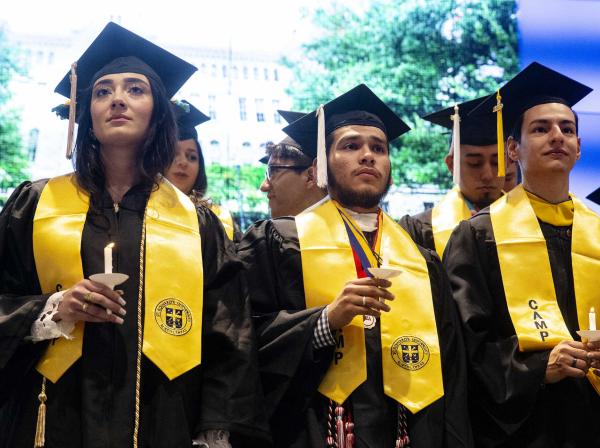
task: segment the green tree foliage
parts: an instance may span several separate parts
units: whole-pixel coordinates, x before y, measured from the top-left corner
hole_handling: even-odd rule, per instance
[[[229,166],[218,164],[209,164],[207,168],[208,189],[207,196],[219,204],[223,204],[231,200],[240,202],[240,207],[247,211],[255,209],[259,203],[264,203],[264,194],[259,189],[264,178],[265,166],[253,166],[248,164],[233,166]]]
[[[442,161],[450,140],[440,129],[421,120],[420,116],[455,103],[491,93],[504,80],[518,72],[517,38],[514,0],[372,0],[363,11],[356,11],[340,2],[333,3],[331,7],[318,9],[311,16],[318,31],[313,41],[304,44],[301,56],[284,59],[285,64],[292,69],[295,77],[289,90],[297,110],[310,111],[363,81],[414,129],[393,145],[394,182],[411,185],[433,182],[448,187],[452,179]]]
[[[7,105],[10,97],[9,83],[14,74],[21,72],[21,68],[17,65],[14,49],[10,48],[6,38],[5,30],[0,27],[0,207],[5,203],[7,191],[27,179],[27,170],[29,163],[28,157],[21,138],[19,128],[20,118],[18,112]]]

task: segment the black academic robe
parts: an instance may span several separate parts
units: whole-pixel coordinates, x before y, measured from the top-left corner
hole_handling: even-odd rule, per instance
[[[435,244],[432,226],[432,207],[418,214],[412,216],[406,215],[400,219],[399,223],[411,236],[416,244],[433,251],[435,251]]]
[[[520,352],[515,330],[511,320],[506,302],[489,210],[485,209],[468,221],[461,222],[455,230],[445,251],[444,262],[461,316],[469,361],[469,406],[476,447],[569,447],[600,446],[600,399],[586,379],[568,378],[554,384],[543,384],[550,350]],[[575,340],[581,340],[575,332],[578,328],[571,260],[571,228],[554,226],[541,222],[541,228],[546,240],[558,304],[570,332]]]
[[[280,447],[324,448],[327,432],[328,400],[317,389],[333,358],[333,347],[313,349],[314,329],[323,307],[306,309],[300,251],[295,220],[289,217],[258,222],[247,231],[238,248],[248,279],[254,320],[259,341],[259,362],[275,446]],[[430,274],[434,307],[441,348],[445,396],[416,414],[408,417],[409,434],[414,448],[459,447],[471,446],[471,437],[466,406],[466,378],[463,342],[455,306],[452,301],[447,279],[436,255],[422,249]],[[365,330],[367,349],[367,379],[349,398],[354,413],[356,447],[394,447],[397,429],[397,404],[383,394],[379,325],[371,330]],[[327,281],[327,269],[323,267],[323,281]]]
[[[223,429],[231,431],[233,446],[260,446],[261,441],[269,438],[261,395],[249,306],[241,275],[241,264],[217,217],[206,208],[200,207],[198,213],[202,243],[204,278],[204,301],[202,325],[202,364],[171,381],[150,361],[143,356],[141,375],[141,404],[139,438],[139,447],[190,447],[194,436],[205,429]],[[83,230],[81,249],[84,276],[103,271],[103,248],[110,240],[115,242],[114,271],[129,274],[129,279],[118,287],[123,290],[127,313],[124,325],[108,323],[86,323],[82,357],[54,384],[47,382],[46,448],[89,447],[123,447],[132,445],[134,415],[139,271],[139,251],[143,215],[149,191],[135,186],[124,196],[117,215],[108,194],[94,204],[97,213],[89,212]],[[32,222],[41,191],[46,181],[22,184],[10,198],[0,216],[0,447],[33,447],[41,377],[34,368],[49,342],[30,343],[26,338],[31,334],[31,326],[42,310],[50,294],[41,294],[32,248]]]

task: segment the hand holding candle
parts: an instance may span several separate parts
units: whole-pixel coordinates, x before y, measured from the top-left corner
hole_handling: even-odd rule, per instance
[[[110,274],[113,272],[112,257],[112,248],[114,247],[114,243],[110,242],[104,249],[104,271],[106,274]]]

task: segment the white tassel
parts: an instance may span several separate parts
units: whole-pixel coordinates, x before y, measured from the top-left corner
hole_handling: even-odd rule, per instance
[[[460,182],[460,168],[461,162],[460,139],[460,120],[459,109],[458,105],[454,105],[454,114],[450,117],[453,121],[452,147],[453,153],[453,178],[454,184],[458,186]]]
[[[323,188],[327,187],[328,182],[327,175],[327,160],[325,139],[325,117],[324,106],[320,105],[316,113],[318,122],[317,143],[317,183],[318,187]]]

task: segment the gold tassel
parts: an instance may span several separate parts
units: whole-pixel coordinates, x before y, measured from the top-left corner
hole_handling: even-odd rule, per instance
[[[77,64],[75,61],[71,66],[70,80],[71,86],[70,92],[69,109],[69,115],[68,130],[67,141],[66,158],[71,160],[73,149],[73,141],[74,127],[76,115],[76,102],[77,80],[77,74],[76,72]]]
[[[503,121],[503,116],[502,112],[503,106],[502,101],[501,103],[502,98],[498,89],[496,97],[497,103],[493,110],[497,115],[497,133],[498,155],[498,177],[505,177],[505,159],[504,144]]]
[[[34,443],[34,448],[43,448],[45,445],[45,437],[46,415],[46,403],[47,397],[45,392],[46,390],[46,378],[43,376],[41,392],[38,396],[40,403],[38,410],[38,414],[36,427],[36,431]]]

